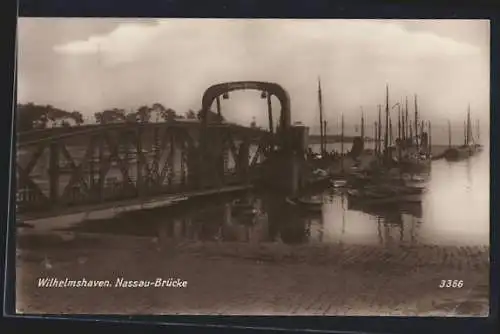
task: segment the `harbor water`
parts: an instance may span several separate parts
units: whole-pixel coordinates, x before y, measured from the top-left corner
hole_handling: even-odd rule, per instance
[[[254,192],[182,202],[173,206],[140,211],[113,213],[102,219],[91,219],[69,226],[60,217],[50,218],[50,231],[35,222],[32,228],[18,228],[17,286],[17,312],[41,313],[173,314],[320,315],[488,316],[489,294],[489,156],[486,148],[482,153],[462,162],[433,161],[426,191],[421,204],[396,204],[369,207],[352,205],[340,189],[331,187],[313,194],[324,202],[318,210],[302,210],[276,194]],[[116,277],[136,280],[177,277],[190,282],[188,289],[128,289],[41,289],[36,282],[41,277],[104,279],[114,281]],[[439,289],[442,280],[459,280],[465,289]]]
[[[467,244],[484,245],[489,244],[489,157],[486,150],[470,159],[458,162],[448,162],[444,160],[433,161],[424,196],[421,204],[395,204],[373,207],[352,207],[343,192],[332,189],[328,189],[318,194],[324,202],[321,212],[297,212],[283,200],[264,194],[240,194],[236,201],[234,196],[213,201],[203,201],[173,210],[166,208],[140,213],[124,214],[108,221],[98,221],[85,223],[76,229],[83,230],[90,229],[97,232],[101,227],[108,233],[129,233],[152,236],[156,233],[175,233],[171,237],[186,238],[190,236],[197,239],[224,239],[220,234],[225,229],[240,232],[230,232],[232,242],[235,238],[242,242],[250,238],[255,241],[264,242],[273,242],[280,238],[280,232],[285,235],[297,233],[298,229],[302,231],[303,236],[296,235],[293,242],[355,243],[370,244],[391,242],[410,244],[419,243],[445,245]],[[253,212],[244,212],[240,215],[234,207],[229,214],[227,207],[238,201],[243,202],[252,207]],[[283,215],[287,212],[292,212],[289,222]],[[135,223],[138,216],[143,217],[140,224]],[[124,230],[124,224],[131,227]]]

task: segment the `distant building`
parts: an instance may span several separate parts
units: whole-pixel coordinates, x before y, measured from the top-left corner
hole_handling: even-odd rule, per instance
[[[64,117],[56,119],[49,119],[46,124],[46,128],[53,128],[67,126],[73,127],[71,126],[76,126],[77,124],[74,118],[67,116]],[[41,126],[42,123],[43,125],[43,121],[37,121],[33,124]]]
[[[57,127],[58,123],[57,125],[57,120],[55,120],[49,119],[46,124],[46,128],[53,128]]]
[[[33,126],[33,129],[41,129],[45,127],[45,122],[42,120],[36,120],[32,122]]]
[[[59,127],[60,126],[64,126],[64,125],[72,127],[77,125],[77,124],[76,120],[72,117],[70,117],[66,116],[58,120]]]

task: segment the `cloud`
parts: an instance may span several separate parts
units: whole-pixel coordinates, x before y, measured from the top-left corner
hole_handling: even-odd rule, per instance
[[[53,50],[57,53],[72,55],[94,55],[100,52],[106,54],[106,59],[113,63],[129,62],[134,60],[141,55],[145,48],[149,48],[154,41],[163,32],[155,25],[149,25],[138,23],[125,23],[119,25],[117,28],[108,34],[91,36],[85,40],[77,40],[64,44],[55,46]]]
[[[321,75],[327,119],[333,124],[343,112],[347,122],[357,119],[361,105],[370,115],[375,113],[377,103],[383,103],[386,83],[390,84],[391,102],[418,93],[423,114],[444,120],[453,115],[461,122],[463,109],[470,102],[474,109],[487,114],[489,110],[489,60],[487,52],[476,46],[425,30],[425,20],[419,30],[406,29],[402,21],[392,20],[266,20],[166,19],[120,23],[114,31],[55,46],[53,50],[57,55],[58,67],[44,74],[41,68],[36,74],[41,78],[49,76],[54,78],[53,92],[33,79],[35,72],[23,74],[30,93],[43,90],[45,101],[50,95],[92,110],[113,106],[133,107],[147,103],[160,102],[180,111],[199,108],[202,93],[209,85],[220,82],[238,80],[258,80],[278,82],[288,90],[292,99],[293,118],[311,124],[317,124],[317,78]],[[265,103],[253,94],[235,93],[224,104],[224,108],[236,121],[247,122],[255,115],[258,122],[265,122]]]
[[[327,45],[340,44],[339,46],[356,46],[363,45],[367,47],[367,51],[386,56],[395,56],[418,57],[474,55],[478,52],[478,47],[458,42],[452,39],[427,32],[409,31],[399,24],[375,20],[244,20],[171,19],[159,20],[154,26],[138,23],[124,23],[108,34],[92,36],[85,40],[78,40],[54,47],[55,52],[72,55],[83,55],[94,54],[99,51],[104,52],[112,62],[131,62],[156,48],[185,47],[191,44],[193,49],[208,48],[212,50],[222,46],[230,47],[230,42],[235,43],[244,48],[245,44],[270,47],[275,49],[293,42],[296,49],[311,43]]]

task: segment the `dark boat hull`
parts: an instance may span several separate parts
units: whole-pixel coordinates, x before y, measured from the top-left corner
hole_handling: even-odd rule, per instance
[[[298,198],[287,198],[287,202],[295,206],[299,209],[302,210],[310,212],[322,212],[323,202],[321,201],[311,201]]]
[[[349,201],[348,206],[349,210],[357,211],[369,214],[371,215],[383,217],[389,214],[406,214],[410,215],[414,217],[421,218],[423,213],[422,203],[421,201],[413,202],[402,202],[376,203],[365,202]]]
[[[318,201],[311,201],[299,199],[296,201],[300,208],[304,210],[315,212],[322,211],[323,203]]]
[[[467,159],[472,156],[476,153],[476,149],[472,147],[460,147],[456,148],[451,148],[447,150],[444,154],[444,158],[448,161],[459,161]]]
[[[373,205],[377,204],[377,205],[397,203],[422,203],[422,194],[404,194],[404,195],[382,196],[370,196],[358,195],[360,196],[353,195],[349,195],[349,200],[360,203],[364,203]]]
[[[429,171],[431,167],[431,159],[421,159],[416,160],[403,160],[399,165],[400,168],[402,172],[413,173],[424,173]]]
[[[425,189],[423,188],[408,187],[404,185],[400,185],[380,184],[382,185],[365,187],[361,190],[352,190],[348,191],[348,198],[353,201],[373,202],[382,204],[386,203],[407,202],[420,202]]]

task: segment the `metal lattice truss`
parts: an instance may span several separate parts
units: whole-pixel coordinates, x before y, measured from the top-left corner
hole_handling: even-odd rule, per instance
[[[16,184],[18,212],[26,212],[56,210],[60,208],[157,196],[163,194],[180,194],[200,189],[213,188],[244,183],[254,176],[272,148],[270,134],[264,131],[229,125],[221,125],[202,129],[198,126],[186,126],[163,123],[110,126],[94,126],[83,131],[73,130],[67,133],[49,137],[44,133],[43,137],[27,141],[19,140],[16,165]]]

